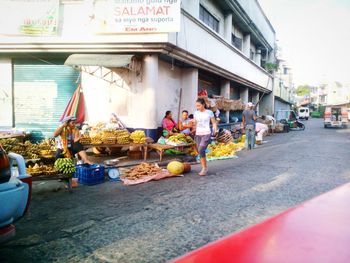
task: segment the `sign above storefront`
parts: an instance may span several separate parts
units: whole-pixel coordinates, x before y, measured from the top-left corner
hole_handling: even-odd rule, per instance
[[[57,35],[58,29],[59,5],[59,0],[1,0],[0,7],[0,34],[13,35],[21,35],[44,36],[52,36]]]
[[[180,29],[180,17],[181,9],[180,4],[181,0],[99,0],[95,2],[94,9],[94,13],[92,17],[92,22],[93,30],[97,33],[150,33],[173,32],[178,32]]]

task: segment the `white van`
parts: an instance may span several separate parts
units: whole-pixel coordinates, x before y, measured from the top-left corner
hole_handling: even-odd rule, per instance
[[[310,118],[310,113],[309,108],[305,107],[300,107],[298,110],[298,115],[300,119],[303,119],[308,120],[309,116]]]

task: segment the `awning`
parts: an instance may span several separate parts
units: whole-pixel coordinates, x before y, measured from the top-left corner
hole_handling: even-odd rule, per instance
[[[132,66],[136,63],[131,63],[133,59],[134,55],[126,54],[112,55],[114,54],[73,54],[68,57],[64,64],[72,67],[93,76],[101,79],[111,84],[121,88],[125,89],[123,83],[123,79],[115,75],[112,68],[125,68],[129,70],[133,70]]]
[[[70,66],[99,66],[109,68],[124,67],[128,67],[131,62],[133,55],[127,54],[114,55],[112,54],[73,54],[68,57],[64,64]]]

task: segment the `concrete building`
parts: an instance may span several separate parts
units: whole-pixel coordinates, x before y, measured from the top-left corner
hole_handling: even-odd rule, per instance
[[[260,114],[271,114],[274,110],[273,78],[264,68],[265,62],[273,62],[275,42],[275,31],[256,0],[183,0],[181,3],[179,32],[152,32],[152,28],[145,28],[151,32],[129,32],[127,27],[124,32],[107,32],[107,21],[98,21],[100,7],[120,13],[115,6],[109,6],[110,1],[74,0],[59,0],[59,20],[51,35],[38,35],[34,36],[12,32],[1,33],[4,29],[0,21],[0,87],[1,113],[0,126],[52,130],[79,81],[84,91],[86,103],[87,119],[93,122],[107,120],[112,112],[117,113],[129,128],[141,128],[147,130],[149,135],[155,135],[166,110],[171,110],[177,119],[180,89],[182,88],[181,110],[186,109],[193,113],[198,91],[205,89],[212,95],[221,95],[233,99],[240,99],[245,103],[249,101],[258,102],[262,97],[259,107]],[[222,122],[229,122],[232,117],[241,114],[238,112],[221,112]],[[172,0],[167,3],[178,3]],[[281,95],[282,99],[290,100]]]
[[[278,67],[275,73],[274,78],[274,86],[273,91],[275,99],[274,104],[274,108],[275,112],[279,110],[290,110],[295,101],[295,86],[293,80],[293,76],[292,69],[283,57],[281,50],[277,50],[276,55],[277,63]]]
[[[350,84],[348,84],[337,82],[328,82],[326,83],[321,84],[312,92],[311,93],[311,103],[317,106],[320,105],[337,105],[346,104],[350,102]]]

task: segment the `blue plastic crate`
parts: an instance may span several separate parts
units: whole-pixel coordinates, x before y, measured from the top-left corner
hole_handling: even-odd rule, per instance
[[[93,164],[94,165],[85,164],[81,164],[76,166],[76,171],[74,175],[75,178],[78,178],[78,182],[81,184],[88,185],[94,185],[99,184],[104,182],[105,168],[103,165],[99,165]]]

